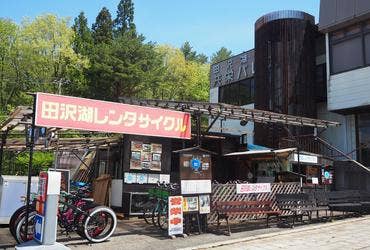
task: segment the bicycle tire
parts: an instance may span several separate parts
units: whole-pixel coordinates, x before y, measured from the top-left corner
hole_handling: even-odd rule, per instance
[[[158,212],[157,211],[159,206],[158,202],[153,208],[151,214],[151,220],[153,225],[157,227],[158,226],[157,223],[157,216]]]
[[[82,213],[80,213],[76,215],[75,219],[75,223],[77,223],[77,230],[74,231],[81,237],[85,239],[86,239],[85,234],[83,228],[83,224],[85,220],[86,214]],[[91,211],[94,208],[100,205],[93,203],[88,205],[82,208],[85,210],[87,210],[87,212]]]
[[[25,226],[26,217],[26,213],[23,213],[22,215],[16,223],[15,240],[20,244],[26,241],[31,240],[33,239],[33,235],[34,227],[33,221],[36,214],[36,211],[34,210],[32,211],[30,211],[28,219],[28,237],[24,235],[25,232],[23,226]]]
[[[16,223],[18,219],[21,215],[22,214],[26,212],[27,205],[23,205],[14,212],[11,217],[9,223],[9,230],[12,236],[15,237],[16,237],[15,235],[16,227]]]
[[[90,242],[94,243],[98,243],[102,242],[106,240],[112,235],[116,228],[117,224],[117,219],[115,214],[113,210],[107,207],[103,206],[97,206],[90,211],[88,216],[86,216],[86,217],[83,224],[83,231],[86,239]],[[108,217],[112,218],[112,222],[110,227],[107,232],[102,235],[101,236],[102,232],[105,230],[106,224],[105,226],[103,230],[103,231],[96,235],[91,235],[88,229],[89,223],[93,222],[95,221],[93,221],[96,215],[101,216],[100,217],[99,220],[106,220],[110,219]],[[103,218],[102,214],[98,215],[98,213],[105,213]]]
[[[144,207],[143,212],[143,218],[146,223],[150,225],[151,223],[152,225],[151,219],[150,221],[151,215],[151,213],[149,208],[145,209]]]
[[[168,229],[168,207],[167,203],[166,203],[162,201],[159,205],[160,208],[157,217],[157,223],[159,228],[164,231]]]

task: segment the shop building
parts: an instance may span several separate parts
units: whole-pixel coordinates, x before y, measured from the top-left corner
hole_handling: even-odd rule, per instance
[[[341,122],[341,127],[315,131],[311,130],[293,129],[289,136],[282,127],[263,125],[254,125],[248,122],[248,129],[232,121],[219,121],[220,127],[227,123],[234,128],[227,128],[242,136],[248,133],[248,143],[254,143],[274,148],[295,147],[298,141],[303,150],[330,156],[338,160],[345,159],[341,155],[313,140],[309,135],[317,134],[334,147],[367,166],[370,164],[370,101],[369,97],[370,89],[370,21],[370,1],[321,0],[319,23],[315,25],[314,17],[306,13],[298,11],[279,11],[267,14],[258,19],[255,24],[255,42],[256,48],[252,50],[254,55],[248,63],[254,67],[250,72],[249,78],[254,79],[253,99],[245,99],[239,103],[247,102],[251,107],[288,114],[293,114]],[[239,78],[231,78],[231,74],[227,74],[228,61],[234,61],[245,53],[243,53],[217,64],[211,65],[211,82],[210,101],[236,104],[230,101],[238,98],[223,98],[223,96],[243,96],[244,94],[233,89],[232,85],[239,82]],[[289,142],[285,139],[294,136],[296,141]],[[215,79],[229,79],[223,82],[216,82]],[[228,89],[231,93],[223,93]]]
[[[327,109],[330,115],[319,116],[319,118],[339,117],[342,124],[341,130],[337,131],[329,129],[325,135],[328,139],[332,141],[345,152],[352,153],[351,156],[366,166],[370,166],[370,99],[369,99],[370,87],[370,2],[358,0],[350,1],[328,0],[321,0],[320,5],[320,12],[319,31],[325,35],[327,79]],[[342,164],[336,168],[339,182],[338,184],[340,188],[347,188],[368,190],[369,177],[362,169],[351,168],[352,163]]]

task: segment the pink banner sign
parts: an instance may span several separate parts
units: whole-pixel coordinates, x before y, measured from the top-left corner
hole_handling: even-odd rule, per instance
[[[71,129],[116,133],[133,134],[151,136],[165,137],[187,139],[191,139],[191,118],[189,113],[182,112],[163,109],[146,107],[110,102],[88,99],[42,93],[37,93],[36,104],[35,122],[36,126],[45,127],[51,127]]]
[[[271,192],[271,184],[269,183],[249,183],[245,184],[236,184],[236,188],[237,194],[241,194],[258,193],[264,193]]]

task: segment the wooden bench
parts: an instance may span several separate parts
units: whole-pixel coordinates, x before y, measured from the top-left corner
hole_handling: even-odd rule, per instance
[[[248,215],[266,215],[266,219],[267,227],[269,226],[269,221],[271,216],[278,217],[282,212],[278,210],[273,210],[272,207],[273,202],[269,200],[256,200],[254,201],[218,201],[214,203],[214,207],[217,214],[217,228],[219,231],[220,224],[220,220],[225,219],[226,221],[229,235],[231,235],[231,231],[229,221],[230,216],[235,215],[241,215],[239,216]]]
[[[288,213],[281,218],[285,218],[292,217],[292,222],[291,227],[294,227],[296,220],[300,219],[301,222],[303,222],[303,216],[307,216],[310,222],[311,221],[313,212],[316,212],[318,218],[318,211],[327,211],[330,207],[320,204],[319,206],[312,194],[302,193],[297,194],[276,194],[275,198],[278,206],[281,211],[287,211]]]
[[[363,209],[361,202],[360,192],[357,190],[346,190],[344,191],[332,191],[327,193],[328,197],[328,202],[331,213],[334,211],[350,212],[361,213]]]

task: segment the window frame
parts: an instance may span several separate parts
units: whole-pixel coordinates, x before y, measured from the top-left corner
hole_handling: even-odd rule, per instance
[[[370,29],[365,27],[370,24],[370,20],[366,20],[366,21],[353,25],[347,27],[330,33],[329,36],[329,43],[330,75],[334,75],[343,73],[358,69],[364,68],[370,66],[370,59],[367,63],[366,56],[366,49],[365,36],[370,34]],[[350,68],[351,69],[342,70],[334,72],[333,65],[333,44],[335,47],[335,45],[360,37],[361,39],[361,45],[362,61],[362,65]],[[344,34],[344,37],[336,39],[332,38],[334,32],[341,32],[339,31],[346,33],[346,30],[350,29],[352,27],[357,26],[355,25],[360,26],[360,31],[357,33],[348,35]],[[370,43],[369,45],[369,51],[370,49]]]
[[[241,106],[248,105],[254,103],[254,94],[255,90],[254,88],[255,84],[254,81],[254,77],[250,77],[240,81],[229,84],[224,85],[219,87],[218,96],[218,102],[232,105]],[[247,85],[247,89],[249,89],[248,100],[244,102],[241,97],[242,97],[240,89],[241,89],[241,85],[246,83]],[[231,91],[235,86],[238,91],[235,92],[237,93],[234,99],[236,99],[236,102],[232,102],[224,99],[229,99],[230,93],[229,93],[225,95],[225,91]],[[251,83],[253,82],[254,84]]]

